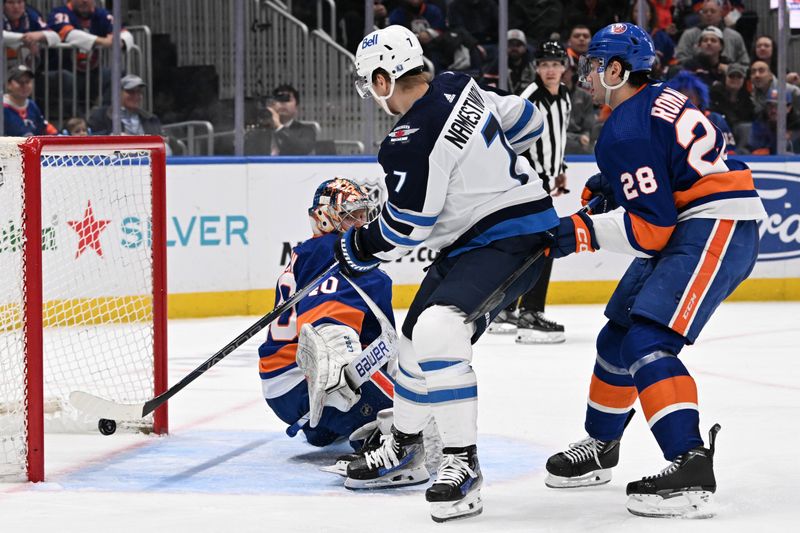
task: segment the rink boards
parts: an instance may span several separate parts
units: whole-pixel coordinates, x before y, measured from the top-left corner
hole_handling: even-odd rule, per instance
[[[169,317],[186,317],[257,314],[272,308],[275,280],[286,265],[291,247],[310,236],[307,208],[319,182],[338,175],[373,184],[382,182],[382,171],[373,156],[356,157],[252,158],[214,157],[169,159],[167,167],[167,222]],[[761,253],[752,277],[733,295],[736,300],[800,300],[800,158],[761,157],[745,159],[754,171],[755,182],[770,217],[761,224]],[[55,246],[44,246],[43,254],[65,254],[65,261],[111,263],[110,259],[121,254],[122,258],[149,244],[149,222],[146,216],[121,209],[118,204],[103,205],[88,189],[86,198],[73,198],[73,212],[47,218],[46,229],[57,223]],[[603,252],[575,255],[559,260],[554,269],[548,298],[551,303],[599,303],[605,301],[630,260],[629,256]],[[394,306],[407,307],[434,253],[423,246],[407,256],[384,267],[394,280]],[[578,210],[580,192],[587,177],[598,171],[592,156],[568,157],[568,193],[553,200],[561,216]],[[90,201],[94,218],[108,223],[98,240],[104,254],[85,253],[76,258],[80,235],[66,227],[66,221],[83,218]],[[125,278],[125,261],[116,262],[121,272],[108,271],[105,275]],[[127,297],[141,293],[135,288],[120,294],[103,294],[107,297]],[[0,248],[0,254],[11,252]]]

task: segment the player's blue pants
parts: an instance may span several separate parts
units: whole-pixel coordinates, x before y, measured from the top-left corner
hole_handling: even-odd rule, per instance
[[[445,447],[461,447],[475,444],[477,439],[477,378],[472,367],[472,345],[481,335],[490,321],[504,308],[532,286],[540,273],[542,260],[535,263],[509,287],[504,300],[486,317],[481,317],[473,324],[464,324],[464,318],[471,313],[533,253],[547,243],[544,235],[530,234],[501,239],[456,255],[446,255],[432,265],[422,283],[403,324],[402,330],[405,341],[401,343],[395,392],[394,423],[398,430],[407,433],[416,433],[424,428],[430,415],[434,417]]]
[[[666,459],[671,460],[692,448],[703,444],[699,431],[697,389],[694,380],[677,356],[684,345],[693,343],[716,308],[752,271],[758,253],[758,231],[756,221],[739,221],[704,219],[691,219],[678,224],[669,243],[657,258],[634,260],[609,301],[605,314],[610,320],[597,337],[597,358],[591,383],[585,426],[590,436],[605,441],[621,438],[625,420],[637,397],[650,427]]]

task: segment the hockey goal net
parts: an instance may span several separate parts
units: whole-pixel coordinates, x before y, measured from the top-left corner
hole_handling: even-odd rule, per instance
[[[155,137],[33,137],[0,139],[0,377],[0,480],[44,480],[44,431],[97,431],[98,420],[90,420],[70,406],[67,398],[72,390],[81,390],[121,402],[143,402],[166,389],[165,155],[162,139]],[[166,405],[144,420],[116,421],[121,425],[158,433],[167,432]]]

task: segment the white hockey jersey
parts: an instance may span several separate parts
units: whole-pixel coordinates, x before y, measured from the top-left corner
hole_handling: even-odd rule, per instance
[[[452,256],[500,239],[545,231],[558,225],[558,218],[540,180],[526,159],[517,155],[528,149],[543,130],[542,116],[532,103],[515,95],[502,95],[482,89],[467,75],[447,72],[435,77],[428,90],[399,121],[381,145],[378,159],[384,170],[388,197],[379,218],[363,229],[361,242],[366,251],[384,261],[396,260],[424,242],[430,248]]]

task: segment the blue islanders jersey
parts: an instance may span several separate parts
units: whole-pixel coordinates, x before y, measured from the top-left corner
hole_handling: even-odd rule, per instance
[[[4,103],[5,136],[24,137],[36,135],[54,134],[55,130],[51,128],[45,119],[43,114],[34,101],[29,99],[25,108],[20,108],[15,106],[8,102]]]
[[[542,115],[532,103],[515,95],[503,95],[482,89],[467,75],[445,71],[432,81],[426,94],[416,101],[381,144],[378,159],[384,171],[388,199],[378,219],[362,230],[364,250],[382,260],[391,261],[404,255],[423,242],[431,249],[453,255],[505,238],[548,230],[558,224],[558,218],[539,178],[526,159],[520,155],[531,146],[543,129]]]
[[[615,199],[625,211],[592,216],[600,248],[647,257],[654,255],[667,244],[678,222],[691,218],[742,220],[757,220],[767,215],[755,189],[750,169],[742,162],[726,159],[726,143],[723,135],[702,112],[693,106],[683,94],[660,83],[644,85],[636,94],[615,108],[602,130],[595,149],[598,166],[613,188]]]
[[[49,13],[48,20],[49,28],[58,33],[62,41],[66,40],[67,35],[74,29],[78,29],[99,37],[105,37],[113,33],[113,17],[108,11],[97,6],[88,17],[80,17],[73,9],[70,2],[64,5],[56,7]],[[99,63],[99,54],[88,54],[80,50],[77,54],[78,69],[84,71],[90,68],[96,68]],[[70,54],[64,54],[63,61],[65,70],[72,68],[72,62]]]
[[[322,282],[320,286],[270,325],[266,341],[259,348],[259,369],[264,396],[270,406],[285,423],[292,424],[309,411],[308,394],[303,374],[296,362],[297,345],[300,328],[305,324],[316,326],[326,323],[347,325],[359,334],[363,348],[380,336],[381,328],[376,318],[362,298],[339,273]],[[333,247],[338,238],[338,234],[328,234],[304,241],[293,249],[290,262],[277,281],[275,306],[290,298],[298,287],[303,287],[333,263]],[[391,303],[391,280],[385,273],[376,269],[356,279],[359,286],[378,306],[394,325]],[[373,375],[373,382],[391,398],[393,390],[392,383],[379,371]]]

